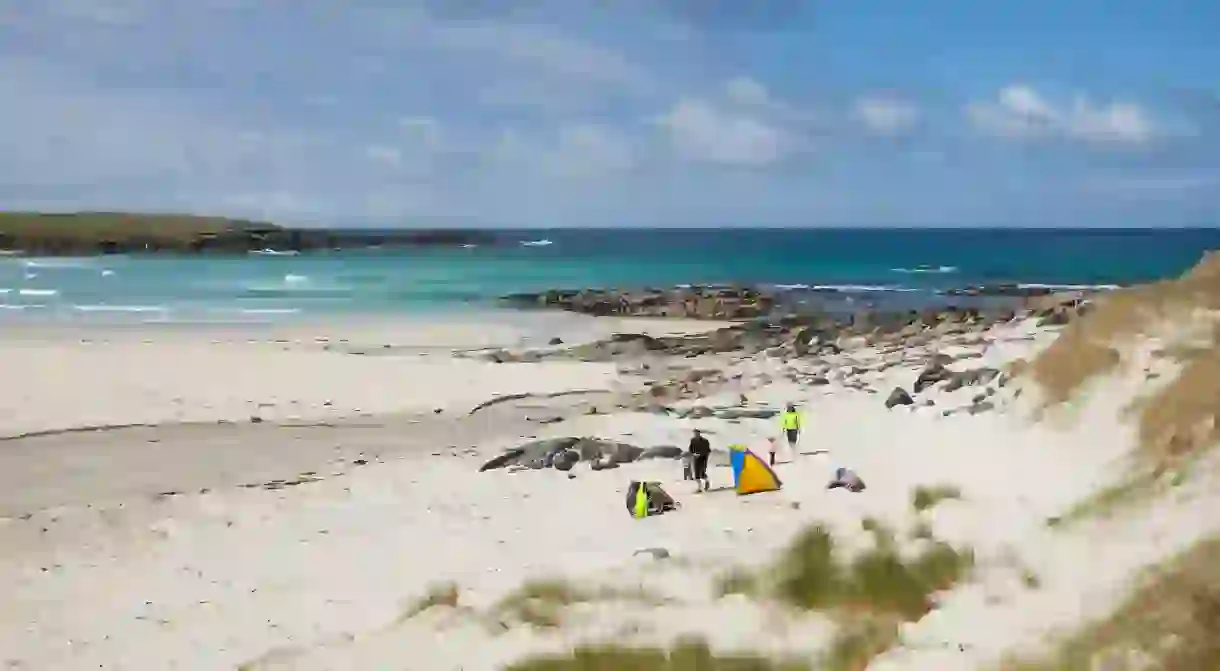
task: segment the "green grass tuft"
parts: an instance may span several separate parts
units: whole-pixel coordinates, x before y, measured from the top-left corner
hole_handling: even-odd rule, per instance
[[[613,645],[601,645],[583,646],[564,654],[534,657],[508,666],[504,671],[812,671],[811,665],[795,660],[776,661],[759,655],[743,654],[716,654],[701,640],[679,642],[669,649],[653,648],[636,648]]]
[[[912,496],[912,506],[918,512],[922,512],[935,506],[942,501],[961,498],[961,489],[953,485],[921,486],[916,487]]]
[[[402,622],[413,618],[435,607],[444,606],[455,608],[459,606],[460,594],[456,583],[441,583],[430,586],[425,594],[411,603],[400,617],[398,621]]]
[[[563,612],[566,607],[579,603],[590,603],[600,601],[619,601],[626,600],[657,605],[663,604],[666,600],[643,590],[631,590],[605,587],[589,588],[558,580],[539,580],[528,582],[503,598],[491,609],[491,614],[501,622],[508,620],[540,628],[555,628],[561,626]]]
[[[902,615],[908,619],[916,619],[932,609],[932,593],[953,586],[973,565],[973,552],[958,550],[943,542],[934,542],[930,548],[914,558],[903,560],[894,543],[892,534],[878,525],[872,525],[878,541],[875,547],[845,563],[835,556],[833,536],[821,526],[812,527],[798,536],[782,557],[777,568],[773,594],[788,604],[801,608],[815,610],[845,607],[850,610]]]
[[[735,572],[730,583],[749,586],[749,593],[772,597],[795,608],[829,612],[840,624],[840,629],[820,668],[836,671],[858,671],[864,669],[872,658],[892,646],[897,639],[901,622],[917,620],[934,608],[933,594],[951,587],[965,576],[975,563],[972,551],[958,549],[929,537],[927,549],[912,558],[900,555],[893,531],[873,518],[862,520],[861,527],[875,537],[873,547],[849,560],[837,555],[833,535],[823,526],[815,525],[800,533],[772,565],[750,580]]]

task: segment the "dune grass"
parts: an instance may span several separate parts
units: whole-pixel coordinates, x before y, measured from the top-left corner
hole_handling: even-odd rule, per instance
[[[1154,333],[1170,335],[1170,340],[1194,337],[1186,342],[1174,342],[1154,352],[1160,359],[1168,359],[1177,365],[1177,375],[1166,383],[1151,387],[1151,393],[1134,398],[1124,410],[1136,425],[1137,448],[1129,474],[1047,523],[1054,527],[1102,514],[1154,493],[1158,484],[1182,482],[1200,455],[1220,443],[1220,253],[1210,252],[1194,267],[1179,278],[1112,292],[1099,300],[1096,309],[1068,325],[1057,339],[1029,364],[1022,367],[1021,375],[1031,378],[1043,392],[1043,409],[1071,401],[1084,385],[1124,365],[1122,351],[1141,338]]]
[[[1078,669],[1112,669],[1119,671],[1142,669],[1171,669],[1175,671],[1212,671],[1220,667],[1220,536],[1203,541],[1144,576],[1138,587],[1117,610],[1103,620],[1092,623],[1059,642],[1052,652],[1037,658],[1008,660],[1001,665],[1002,671],[1074,671]]]
[[[614,601],[627,601],[654,606],[664,605],[668,599],[643,589],[629,589],[605,586],[590,587],[559,580],[538,580],[528,582],[503,598],[492,607],[488,615],[506,626],[522,624],[538,628],[556,628],[561,626],[564,610],[574,604]]]
[[[677,643],[669,649],[655,648],[635,648],[611,645],[578,647],[569,653],[534,657],[508,666],[505,671],[813,671],[813,666],[798,660],[773,660],[763,656],[741,653],[732,654],[714,653],[704,640],[690,640]]]
[[[974,564],[973,553],[934,539],[928,529],[924,537],[925,549],[912,558],[900,555],[894,532],[873,519],[864,519],[861,526],[873,536],[874,542],[871,548],[851,558],[842,557],[836,550],[833,536],[824,526],[815,525],[800,533],[774,563],[755,574],[736,568],[721,576],[716,587],[719,594],[735,593],[778,600],[794,609],[825,611],[837,620],[839,632],[819,666],[830,671],[855,671],[865,668],[872,658],[891,647],[898,639],[901,623],[919,619],[935,608],[934,595],[963,579]]]
[[[411,619],[433,608],[442,606],[453,608],[459,607],[460,595],[459,589],[456,583],[447,582],[431,585],[424,595],[410,603],[399,619],[400,622]]]
[[[1069,401],[1081,386],[1100,375],[1111,371],[1122,362],[1118,346],[1148,332],[1153,325],[1168,319],[1174,319],[1196,310],[1220,310],[1220,253],[1208,252],[1199,263],[1179,278],[1141,285],[1109,293],[1097,299],[1096,308],[1068,325],[1056,340],[1029,364],[1028,371],[1044,392],[1046,404],[1052,405]]]
[[[494,629],[505,630],[517,625],[525,625],[537,628],[556,628],[561,626],[564,609],[575,604],[605,601],[630,601],[659,606],[667,602],[665,598],[641,589],[627,589],[605,586],[591,587],[560,580],[534,580],[526,583],[503,597],[484,613],[478,613],[461,605],[458,587],[452,583],[437,584],[429,588],[427,592],[409,605],[397,621],[405,622],[433,608],[442,606],[468,611],[477,619],[483,621]]]
[[[955,485],[943,484],[934,486],[917,486],[914,490],[912,496],[912,506],[916,512],[922,512],[935,506],[942,501],[961,498],[961,489]]]

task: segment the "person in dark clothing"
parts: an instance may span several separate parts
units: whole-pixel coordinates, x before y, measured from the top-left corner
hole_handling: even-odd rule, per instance
[[[697,483],[698,491],[705,491],[711,488],[707,473],[707,467],[711,451],[710,444],[700,431],[696,429],[689,443],[688,450],[692,457],[694,478]]]

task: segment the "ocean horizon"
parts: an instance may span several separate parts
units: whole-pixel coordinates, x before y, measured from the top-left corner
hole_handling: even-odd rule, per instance
[[[1220,229],[1083,228],[1079,229],[779,229],[775,228],[663,229],[501,229],[493,231],[501,244],[466,248],[368,248],[293,255],[201,256],[119,255],[50,258],[15,256],[0,258],[0,319],[85,323],[114,321],[220,323],[337,315],[394,315],[491,308],[502,295],[551,289],[669,287],[684,284],[751,284],[806,291],[838,299],[913,306],[942,299],[944,290],[981,285],[1007,284],[1056,288],[1109,287],[1144,282],[1182,273],[1210,249],[1220,249]]]

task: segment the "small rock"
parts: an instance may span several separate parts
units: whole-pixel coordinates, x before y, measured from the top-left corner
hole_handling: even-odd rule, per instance
[[[571,470],[580,460],[580,455],[577,451],[569,449],[556,455],[553,459],[553,467],[557,470],[566,472]]]
[[[680,447],[672,445],[660,445],[645,449],[636,460],[638,461],[652,459],[678,459],[683,456],[684,450]]]
[[[532,417],[526,417],[526,421],[532,421],[541,424],[549,424],[558,423],[564,421],[563,416],[553,415],[548,416]]]
[[[988,411],[993,410],[995,406],[991,401],[982,401],[969,407],[968,412],[973,415]]]
[[[888,410],[899,405],[912,405],[914,402],[909,393],[900,387],[895,387],[885,402],[885,406]]]
[[[916,394],[938,382],[949,379],[953,374],[944,366],[944,358],[939,355],[929,362],[914,382],[913,389]]]
[[[560,345],[564,342],[561,338],[557,337],[553,337],[548,341],[548,345],[553,346]]]
[[[665,559],[671,557],[670,553],[666,548],[660,547],[655,547],[651,548],[647,548],[636,550],[633,554],[633,556],[644,555],[644,554],[651,555],[656,560]]]
[[[778,415],[778,411],[773,409],[742,409],[730,408],[721,410],[715,413],[718,418],[725,419],[738,419],[745,418],[768,419]]]

